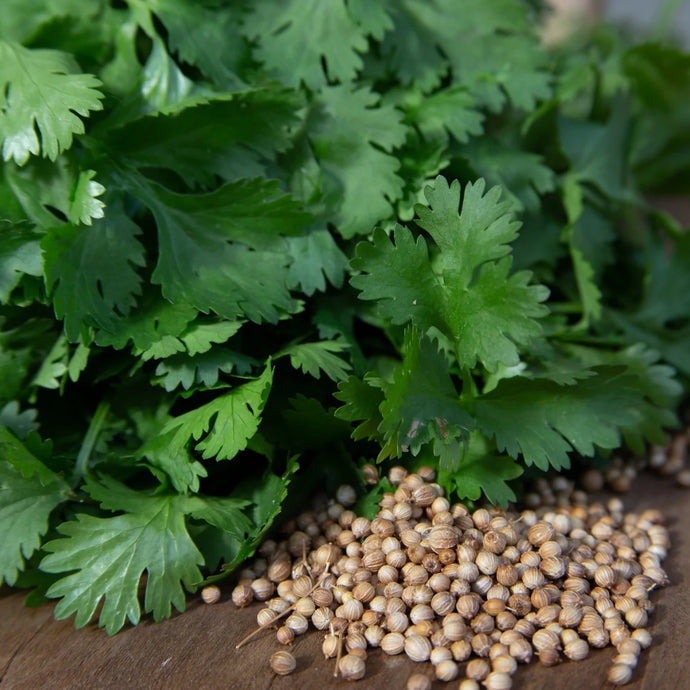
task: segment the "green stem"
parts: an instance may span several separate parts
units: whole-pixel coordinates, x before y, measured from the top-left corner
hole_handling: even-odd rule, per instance
[[[76,459],[73,478],[75,483],[89,474],[88,464],[90,459],[91,453],[94,447],[102,427],[108,414],[110,406],[108,402],[101,401],[96,410],[92,418]]]
[[[555,303],[548,305],[552,313],[567,314],[578,314],[582,312],[582,306],[580,302],[562,302],[558,303]]]

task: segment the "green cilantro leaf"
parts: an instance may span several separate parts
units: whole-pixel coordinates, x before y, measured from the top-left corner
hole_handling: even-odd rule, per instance
[[[0,138],[3,161],[13,160],[19,165],[26,163],[31,154],[43,156],[55,160],[60,152],[71,147],[73,134],[82,134],[84,130],[83,122],[78,116],[87,117],[90,111],[100,110],[102,95],[97,89],[100,83],[94,76],[86,74],[72,74],[79,69],[69,54],[51,50],[31,50],[14,43],[0,40],[0,62],[3,66],[3,72],[0,78],[0,93],[4,94],[4,102],[0,114]]]
[[[253,554],[265,534],[281,511],[282,505],[287,495],[287,489],[299,467],[296,456],[291,456],[282,475],[275,474],[269,470],[265,471],[261,477],[244,483],[236,489],[233,495],[251,501],[252,505],[250,515],[255,526],[250,535],[243,543],[233,563],[228,564],[227,571]]]
[[[2,242],[0,246],[0,302],[5,303],[9,300],[10,295],[21,279],[24,274],[35,276],[41,276],[43,271],[40,248],[40,236],[25,223],[11,224],[0,223],[0,232],[2,236]]]
[[[203,465],[194,459],[186,447],[174,442],[174,430],[156,435],[151,439],[140,449],[138,454],[146,459],[150,464],[166,473],[176,491],[182,493],[188,490],[199,492],[199,477],[207,477],[207,472]]]
[[[207,91],[186,77],[172,57],[168,53],[163,41],[154,36],[150,54],[142,69],[137,58],[137,26],[133,20],[121,26],[116,46],[116,57],[100,72],[105,86],[110,92],[117,94],[121,99],[102,125],[97,125],[95,131],[100,132],[100,126],[107,126],[108,133],[119,125],[152,113],[170,109],[180,108],[187,103],[194,103]],[[132,82],[137,86],[132,90]]]
[[[630,426],[636,421],[632,411],[640,405],[640,391],[633,376],[626,374],[623,367],[603,367],[597,370],[598,375],[567,386],[561,386],[549,380],[533,380],[517,377],[501,380],[495,389],[475,399],[475,412],[478,426],[488,437],[495,438],[498,449],[507,451],[515,459],[521,453],[527,465],[535,465],[544,471],[550,466],[557,469],[568,468],[570,463],[568,453],[573,449],[585,456],[593,456],[596,446],[603,448],[616,448],[620,443],[621,428]]]
[[[425,240],[420,236],[415,243],[409,230],[396,226],[394,233],[395,245],[390,243],[383,232],[374,233],[373,244],[359,244],[352,267],[366,273],[354,276],[351,281],[365,300],[377,299],[379,311],[395,324],[414,323],[424,331],[434,328],[450,338],[462,367],[473,367],[478,359],[491,372],[501,363],[511,366],[519,361],[517,344],[525,344],[542,332],[535,319],[549,313],[542,303],[549,293],[543,286],[529,286],[531,273],[523,271],[510,275],[509,243],[516,237],[518,225],[512,218],[509,202],[499,201],[500,189],[495,187],[485,194],[483,180],[466,186],[462,209],[459,215],[460,185],[456,180],[451,186],[439,175],[434,186],[426,189],[429,207],[418,206],[419,225],[429,232],[441,251],[440,257],[441,275],[436,273],[429,262]]]
[[[643,342],[662,355],[664,359],[685,374],[690,376],[690,351],[687,346],[690,330],[688,322],[690,315],[690,236],[684,234],[676,239],[674,251],[669,255],[662,242],[657,240],[648,249],[648,263],[644,277],[644,293],[637,309],[626,312],[613,311],[608,312],[625,331],[630,343]]]
[[[177,51],[181,60],[197,66],[218,85],[229,90],[234,90],[244,84],[237,74],[237,70],[248,52],[238,28],[239,18],[237,9],[230,6],[207,8],[200,4],[191,4],[183,0],[152,0],[148,4],[150,8],[160,18],[168,32],[171,46]]]
[[[383,401],[384,397],[380,387],[369,384],[366,377],[362,380],[355,376],[350,376],[338,384],[338,392],[334,394],[335,398],[344,403],[341,407],[335,410],[335,417],[352,422],[360,422],[352,432],[352,439],[357,440],[367,439],[372,440],[382,438],[380,427],[382,419],[380,411],[380,406]]]
[[[91,170],[81,171],[71,195],[68,216],[69,221],[74,224],[81,224],[91,225],[94,219],[99,219],[104,217],[104,210],[105,204],[97,198],[105,192],[105,187],[98,182],[92,181],[97,172]]]
[[[315,291],[326,291],[326,279],[336,287],[342,287],[345,271],[348,266],[348,259],[341,249],[337,245],[331,233],[324,229],[310,230],[305,236],[287,237],[288,252],[292,258],[288,271],[288,284],[290,288],[298,288],[304,293],[311,296]]]
[[[32,440],[29,436],[23,444],[17,436],[4,426],[0,426],[0,451],[4,460],[29,481],[35,477],[42,486],[47,486],[51,484],[59,484],[63,490],[68,488],[66,484],[35,455],[25,444]],[[4,406],[4,413],[8,406]]]
[[[414,238],[411,232],[400,226],[396,226],[393,232],[394,243],[390,242],[385,232],[379,228],[374,232],[371,243],[361,243],[357,246],[355,259],[350,262],[354,269],[367,272],[352,277],[350,283],[360,291],[360,298],[364,300],[377,300],[378,312],[398,326],[412,320],[424,332],[433,327],[441,329],[444,323],[443,304],[443,287],[431,267],[427,246],[423,237]]]
[[[435,455],[444,455],[443,446],[467,437],[468,432],[473,426],[473,419],[462,406],[457,392],[448,372],[448,362],[429,338],[422,336],[414,329],[406,331],[403,360],[394,372],[392,382],[383,384],[384,399],[379,408],[382,418],[379,428],[388,443],[394,443],[399,453],[408,450],[414,455],[418,454],[423,445],[433,442]]]
[[[185,511],[193,518],[204,521],[232,535],[240,544],[252,530],[253,526],[249,519],[242,510],[251,505],[251,501],[232,497],[217,497],[188,495],[185,502]]]
[[[295,94],[285,89],[269,88],[258,88],[211,99],[182,108],[169,108],[164,112],[156,112],[105,132],[113,157],[121,158],[138,167],[160,167],[173,169],[189,184],[213,182],[213,176],[218,175],[228,181],[264,174],[266,161],[287,148],[290,143],[290,130],[298,123],[297,110],[301,101]]]
[[[161,186],[134,176],[136,187],[132,191],[151,208],[157,224],[159,241],[159,259],[152,276],[153,282],[161,285],[164,297],[174,302],[185,302],[204,312],[211,310],[230,320],[243,315],[254,321],[266,320],[276,322],[280,309],[290,311],[296,308],[287,288],[287,268],[289,260],[284,252],[283,235],[297,234],[310,219],[288,195],[280,194],[277,182],[263,179],[243,180],[227,184],[210,194],[184,195],[170,192]]]
[[[453,136],[456,141],[464,144],[472,137],[482,133],[484,116],[476,109],[476,101],[465,88],[454,86],[430,95],[415,94],[416,98],[407,99],[405,104],[406,120],[415,125],[425,139],[430,140],[440,138],[447,140],[446,132]]]
[[[453,82],[467,88],[479,101],[498,111],[505,100],[504,89],[515,106],[526,109],[533,108],[537,100],[550,97],[549,77],[545,70],[547,62],[546,53],[530,30],[532,18],[526,4],[505,0],[495,0],[489,3],[482,0],[467,0],[459,13],[454,0],[407,0],[391,13],[396,29],[383,40],[382,51],[391,66],[404,84],[415,83],[423,93],[432,89],[450,67]]]
[[[184,447],[190,439],[197,441],[194,448],[202,454],[203,459],[215,458],[221,460],[233,458],[237,453],[246,448],[248,440],[255,434],[259,426],[260,418],[272,384],[273,368],[267,367],[259,378],[234,388],[231,392],[218,397],[211,402],[173,418],[164,427],[161,433],[165,435],[172,431],[172,447]]]
[[[126,318],[115,316],[114,322],[115,326],[113,331],[99,330],[96,334],[96,343],[101,346],[111,346],[117,349],[123,349],[130,340],[138,350],[146,351],[164,338],[171,338],[180,344],[180,350],[185,348],[175,337],[181,334],[198,313],[194,308],[186,304],[173,304],[163,299],[152,290],[148,290],[136,306]]]
[[[559,118],[559,129],[561,145],[571,164],[572,173],[580,180],[593,185],[610,198],[630,201],[636,199],[636,193],[629,185],[626,156],[626,146],[630,125],[630,115],[622,97],[617,101],[607,124],[575,120],[563,117]]]
[[[461,499],[478,500],[484,494],[491,503],[504,507],[517,498],[507,482],[520,476],[523,471],[522,467],[509,457],[496,455],[481,433],[473,432],[463,450],[458,468],[450,471],[440,471],[438,480],[442,485],[450,487]]]
[[[541,156],[522,150],[517,146],[511,146],[487,136],[472,141],[462,150],[462,154],[468,158],[477,175],[483,177],[491,185],[501,185],[515,201],[519,210],[525,209],[531,212],[539,212],[541,204],[541,196],[555,189],[555,175],[552,169],[546,166]]]
[[[220,321],[206,322],[194,321],[177,337],[170,335],[164,335],[159,341],[154,343],[139,354],[144,361],[154,358],[165,358],[184,351],[191,356],[208,352],[213,344],[224,343],[237,333],[243,324],[239,321]]]
[[[29,433],[38,429],[37,416],[37,410],[34,408],[29,408],[20,412],[20,405],[18,401],[14,400],[5,404],[0,410],[0,426],[5,427],[21,440],[25,439]]]
[[[24,569],[25,563],[41,545],[41,538],[48,530],[50,513],[68,498],[68,492],[63,482],[59,481],[49,482],[43,485],[37,481],[29,481],[7,464],[0,462],[0,528],[4,536],[0,543],[0,582],[4,580],[10,586],[14,585],[20,572]]]
[[[128,619],[133,624],[139,623],[141,610],[137,594],[141,578],[147,572],[144,607],[146,612],[152,612],[156,621],[170,617],[172,604],[181,612],[186,607],[183,586],[190,591],[202,579],[199,568],[205,561],[188,534],[185,523],[184,496],[153,496],[130,491],[126,512],[120,515],[102,518],[80,513],[75,520],[63,523],[57,529],[63,536],[44,545],[47,555],[41,560],[40,569],[52,573],[68,573],[49,588],[46,596],[60,599],[55,608],[55,617],[63,620],[76,612],[75,626],[82,627],[92,619],[102,599],[103,603],[98,623],[111,635],[119,631]],[[111,494],[117,483],[110,479],[108,488]]]
[[[365,87],[357,88],[347,85],[323,87],[313,103],[314,119],[309,136],[314,154],[321,168],[323,194],[328,207],[333,209],[333,219],[342,237],[350,238],[357,234],[368,233],[375,224],[391,215],[391,201],[399,196],[403,183],[397,172],[400,166],[397,158],[390,153],[405,141],[406,127],[402,124],[403,114],[390,105],[379,105],[377,95]],[[362,175],[362,170],[368,170],[367,175]]]
[[[348,363],[336,354],[345,351],[348,347],[342,343],[334,341],[317,341],[319,342],[301,343],[293,344],[285,348],[274,357],[289,355],[292,368],[299,369],[319,380],[321,372],[336,383],[346,378],[351,367]]]
[[[627,446],[637,453],[644,454],[647,443],[664,445],[666,437],[666,430],[678,426],[678,419],[673,411],[682,395],[682,386],[674,377],[675,369],[659,362],[660,354],[639,343],[619,351],[613,351],[596,348],[571,345],[565,349],[582,365],[590,367],[603,366],[626,366],[628,375],[635,377],[641,400],[635,407],[631,407],[629,411],[634,418],[634,422],[620,427]]]
[[[69,344],[65,336],[62,333],[54,342],[50,349],[42,360],[39,369],[35,374],[31,382],[32,386],[54,390],[59,389],[61,385],[61,381],[68,370],[69,358]]]
[[[226,348],[220,347],[191,357],[185,354],[174,355],[165,359],[158,364],[155,372],[157,376],[161,377],[161,382],[167,391],[171,391],[181,385],[186,391],[196,385],[212,388],[217,384],[221,373],[229,374],[234,371],[240,375],[248,374],[258,362],[249,356]]]
[[[269,0],[253,5],[250,13],[245,19],[243,30],[248,39],[256,41],[254,56],[285,83],[295,87],[302,82],[313,91],[321,87],[328,81],[351,82],[363,64],[358,54],[367,51],[366,34],[349,14],[345,0]],[[322,66],[322,59],[325,66],[325,74]]]
[[[86,227],[67,224],[53,228],[40,243],[44,253],[44,267],[47,286],[52,293],[56,314],[65,321],[65,332],[72,341],[77,340],[88,325],[115,332],[118,313],[126,317],[135,303],[135,297],[140,291],[141,278],[134,268],[144,266],[144,249],[137,237],[142,231],[124,212],[121,203],[109,203],[107,216]]]
[[[24,569],[24,564],[40,546],[41,538],[48,530],[49,517],[54,509],[68,498],[70,491],[65,481],[46,466],[29,448],[4,426],[0,426],[0,455],[4,459],[0,464],[0,528],[4,536],[0,543],[0,582],[4,579],[10,587],[15,583],[19,573]]]

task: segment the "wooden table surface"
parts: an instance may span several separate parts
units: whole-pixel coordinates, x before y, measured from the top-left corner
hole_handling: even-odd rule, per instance
[[[296,672],[286,677],[275,677],[268,667],[269,656],[279,647],[272,632],[263,633],[237,652],[233,646],[255,627],[256,605],[238,611],[228,599],[228,589],[218,605],[203,605],[198,597],[190,601],[186,612],[158,625],[146,619],[137,628],[128,628],[111,638],[93,624],[76,632],[71,621],[54,621],[50,603],[35,609],[24,609],[22,592],[0,589],[0,687],[4,690],[134,688],[278,690],[297,688],[304,690],[331,688],[404,689],[408,675],[420,671],[433,676],[430,664],[414,664],[401,656],[389,657],[374,649],[369,655],[366,678],[355,685],[332,677],[333,662],[324,660],[320,652],[322,634],[315,631],[297,639],[292,649],[298,664]],[[690,690],[690,676],[686,669],[690,647],[690,608],[687,571],[690,565],[690,491],[674,487],[672,481],[646,475],[639,479],[631,493],[623,497],[627,510],[640,511],[654,506],[665,511],[673,545],[665,565],[673,584],[652,595],[656,606],[649,623],[655,640],[650,650],[643,651],[632,683],[626,687],[637,690]],[[606,671],[614,655],[614,649],[595,650],[587,660],[546,668],[536,662],[519,668],[513,687],[519,690],[583,690],[612,687],[605,682]],[[449,684],[434,682],[434,688],[458,688],[457,681]]]

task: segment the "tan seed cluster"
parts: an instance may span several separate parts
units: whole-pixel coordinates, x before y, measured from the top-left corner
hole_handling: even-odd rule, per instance
[[[459,680],[462,690],[483,686],[486,690],[509,690],[518,665],[537,659],[547,666],[585,659],[593,648],[616,646],[617,655],[607,677],[610,683],[623,684],[631,681],[641,651],[652,644],[647,624],[654,607],[649,593],[669,582],[661,564],[671,544],[660,512],[625,513],[620,499],[591,503],[560,476],[545,485],[560,496],[555,505],[535,505],[521,512],[480,509],[473,512],[444,498],[429,467],[412,474],[397,466],[388,475],[395,490],[382,496],[379,512],[372,521],[351,511],[356,497],[350,487],[339,487],[335,500],[304,513],[287,525],[284,540],[265,542],[251,566],[242,571],[231,598],[238,607],[263,601],[257,616],[258,630],[273,627],[279,644],[290,645],[311,627],[323,631],[323,656],[334,661],[334,675],[357,681],[365,676],[368,650],[378,647],[387,655],[405,654],[412,662],[432,662],[435,678],[445,682]],[[290,660],[279,652],[270,661],[275,673],[291,673]],[[413,674],[407,688],[428,688],[432,676]]]
[[[614,456],[605,471],[591,468],[585,471],[580,478],[580,483],[585,491],[595,493],[606,487],[616,492],[625,493],[630,489],[635,478],[641,470],[648,468],[663,476],[674,478],[677,487],[690,488],[690,469],[687,465],[688,447],[690,440],[690,429],[669,436],[665,445],[652,446],[649,453],[644,457],[636,457],[624,458],[619,455]]]

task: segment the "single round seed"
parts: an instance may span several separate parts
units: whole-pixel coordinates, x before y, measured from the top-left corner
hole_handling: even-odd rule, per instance
[[[285,554],[270,563],[268,567],[267,574],[268,579],[275,583],[278,583],[287,579],[290,577],[292,568],[290,558]]]
[[[472,636],[471,643],[472,649],[477,656],[482,657],[486,657],[489,655],[492,642],[491,638],[486,633],[479,633]]]
[[[342,617],[346,618],[347,620],[354,621],[361,619],[364,610],[362,602],[354,598],[353,598],[342,604]]]
[[[348,652],[352,652],[357,649],[361,649],[366,650],[367,646],[367,641],[365,637],[362,633],[356,632],[349,632],[345,640],[346,647]]]
[[[220,588],[214,585],[210,585],[212,586],[207,586],[202,589],[201,594],[202,600],[207,604],[214,604],[218,602],[221,597],[221,593]]]
[[[276,637],[279,643],[284,645],[291,644],[294,640],[295,635],[294,631],[287,627],[283,625],[278,629],[276,633]]]
[[[485,690],[509,690],[512,686],[512,679],[509,673],[498,671],[491,671],[484,681]]]
[[[492,667],[493,671],[499,671],[504,673],[513,674],[517,671],[517,660],[508,654],[504,654],[494,658],[492,661]]]
[[[304,597],[295,602],[295,611],[300,614],[306,617],[310,617],[314,612],[316,608],[314,601],[309,597]]]
[[[458,690],[480,690],[480,686],[478,682],[469,678],[465,678],[459,685]]]
[[[507,542],[505,534],[492,530],[486,533],[483,538],[483,548],[485,551],[500,555],[506,549]]]
[[[400,632],[390,632],[381,639],[380,647],[386,654],[395,655],[402,653],[405,648],[405,638]]]
[[[308,627],[308,621],[302,614],[294,613],[289,616],[285,622],[285,626],[291,629],[297,635],[303,634],[307,631]]]
[[[425,675],[420,673],[416,673],[409,677],[406,684],[406,690],[431,690],[432,684],[431,679]]]
[[[252,603],[254,596],[252,589],[248,584],[238,584],[232,591],[231,597],[234,604],[239,607],[244,607]]]
[[[544,585],[545,583],[545,578],[543,573],[536,567],[529,567],[524,572],[522,576],[522,581],[528,589],[533,590]]]
[[[419,662],[426,661],[429,659],[432,649],[431,642],[426,638],[416,634],[413,634],[405,638],[404,647],[405,652],[412,661]]]
[[[267,578],[262,577],[254,580],[250,585],[256,599],[260,601],[264,601],[270,598],[275,593],[275,584]]]
[[[385,627],[391,632],[403,633],[409,626],[409,620],[407,615],[401,611],[395,611],[387,616],[385,622]]]
[[[450,648],[453,658],[457,662],[462,662],[468,659],[471,655],[473,651],[470,642],[466,639],[451,642]]]
[[[518,579],[518,574],[514,565],[510,564],[499,565],[495,573],[497,582],[507,587],[511,587],[517,583]]]
[[[631,633],[631,638],[639,643],[642,649],[647,649],[651,645],[652,641],[652,637],[648,630],[644,628],[638,628]]]
[[[594,648],[603,648],[607,646],[610,641],[610,637],[607,631],[603,629],[595,629],[587,633],[587,641],[590,646]]]
[[[441,525],[441,526],[433,527],[429,532],[427,539],[430,548],[436,552],[447,549],[452,549],[458,544],[459,536],[458,530],[454,527]]]
[[[577,639],[565,645],[563,649],[563,652],[565,656],[574,661],[579,661],[585,659],[589,653],[589,646],[585,640],[581,639]]]
[[[257,624],[261,627],[267,625],[274,620],[277,614],[272,610],[268,608],[263,608],[258,611],[256,616]]]
[[[475,595],[467,594],[459,597],[456,603],[456,610],[463,618],[470,619],[476,615],[480,606],[480,599]]]
[[[435,665],[435,674],[437,679],[443,682],[448,682],[457,678],[459,672],[458,665],[452,660],[446,659]]]
[[[467,678],[478,681],[483,681],[488,676],[491,671],[491,664],[485,659],[472,659],[467,665],[465,671]]]
[[[491,598],[484,602],[482,608],[485,612],[491,616],[496,616],[501,612],[505,611],[506,607],[506,603],[503,599],[495,598]]]
[[[438,646],[432,648],[429,660],[434,666],[445,660],[452,660],[452,654],[449,648],[444,646]],[[432,640],[432,646],[433,644],[433,638]]]
[[[539,521],[529,528],[528,535],[528,539],[531,544],[535,546],[540,546],[547,541],[552,540],[555,534],[554,528],[548,523],[543,521]]]
[[[623,641],[617,648],[619,654],[631,654],[637,656],[639,656],[642,648],[638,641],[634,640],[632,637]]]
[[[538,656],[540,663],[546,666],[552,666],[560,663],[561,659],[559,653],[555,648],[551,647],[547,647],[539,651]]]
[[[615,663],[609,669],[607,675],[607,680],[614,685],[624,685],[630,682],[632,678],[633,672],[629,666],[625,664]]]
[[[532,637],[532,645],[539,651],[550,648],[555,649],[560,649],[560,640],[558,635],[553,631],[546,629],[541,629],[536,631]]]
[[[518,639],[512,642],[509,647],[510,651],[510,655],[520,663],[529,664],[533,655],[533,649],[531,644],[526,639],[522,638],[523,639]]]
[[[567,567],[565,559],[555,556],[548,556],[550,557],[543,558],[539,566],[540,570],[549,578],[553,580],[559,579],[565,575]]]
[[[633,628],[643,628],[647,625],[648,619],[647,613],[642,609],[638,607],[633,607],[625,613],[625,621]]]
[[[282,650],[273,654],[270,659],[270,664],[273,671],[279,675],[287,675],[293,672],[296,667],[296,661],[293,655],[286,651]]]
[[[366,670],[366,665],[364,660],[355,654],[345,654],[340,660],[338,664],[338,669],[341,676],[344,680],[359,680],[364,677]]]
[[[609,565],[600,565],[594,573],[594,579],[597,585],[601,587],[610,587],[614,585],[617,577],[615,571]]]
[[[337,488],[336,493],[336,500],[342,505],[347,507],[352,505],[356,502],[357,498],[357,492],[352,486],[348,485],[342,485]]]
[[[444,616],[453,611],[455,608],[456,599],[449,591],[442,591],[437,593],[431,598],[430,605],[434,612],[440,616]]]
[[[430,506],[438,496],[436,490],[429,485],[421,485],[412,492],[412,499],[413,503],[423,507]]]

